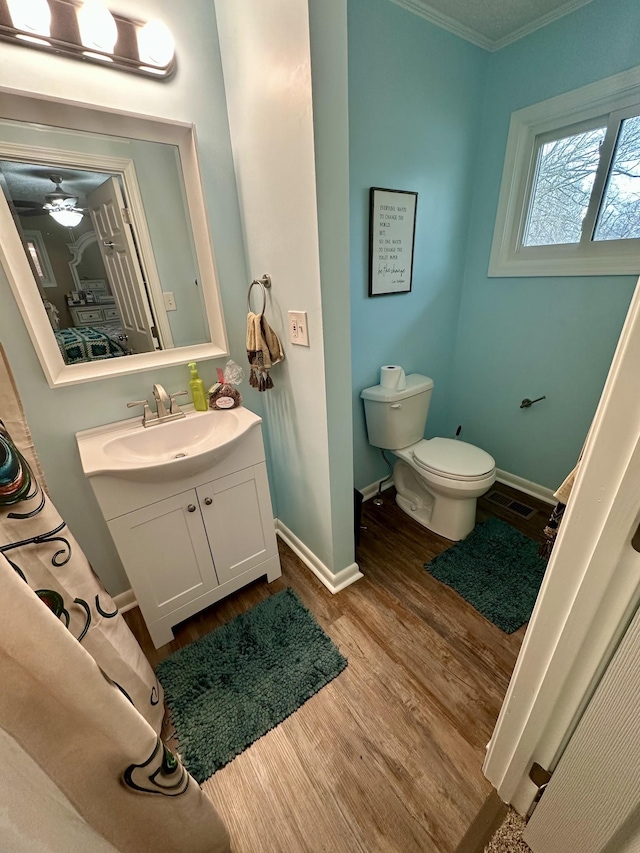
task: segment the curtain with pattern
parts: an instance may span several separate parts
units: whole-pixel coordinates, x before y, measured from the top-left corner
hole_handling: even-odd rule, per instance
[[[162,688],[129,629],[49,498],[5,353],[0,346],[0,739],[4,777],[11,773],[31,795],[31,799],[12,797],[0,815],[0,835],[25,839],[25,851],[36,838],[24,837],[32,820],[46,820],[51,832],[47,851],[82,850],[81,838],[96,837],[95,849],[112,848],[127,853],[165,850],[177,853],[225,853],[229,850],[228,834],[210,801],[159,737],[164,711]]]

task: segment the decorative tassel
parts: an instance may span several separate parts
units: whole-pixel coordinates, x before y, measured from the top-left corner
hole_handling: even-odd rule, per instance
[[[261,392],[268,390],[274,387],[269,371],[269,368],[264,365],[264,359],[262,351],[251,352],[249,356],[253,356],[250,362],[251,366],[251,370],[249,380],[251,386],[256,388]]]
[[[247,321],[247,334],[246,347],[248,360],[252,370],[250,377],[250,385],[261,391],[271,390],[274,386],[269,373],[270,368],[284,359],[281,343],[277,335],[271,328],[262,314],[255,314],[249,310]]]

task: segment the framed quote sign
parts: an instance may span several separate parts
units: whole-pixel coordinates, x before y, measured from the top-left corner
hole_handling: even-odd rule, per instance
[[[417,192],[394,190],[372,187],[370,191],[370,244],[369,267],[369,296],[408,292],[411,292],[417,198]]]

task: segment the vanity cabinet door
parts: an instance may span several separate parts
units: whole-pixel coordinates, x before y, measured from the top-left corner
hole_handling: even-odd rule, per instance
[[[218,582],[195,490],[190,490],[112,520],[108,525],[146,621],[151,622],[174,611],[217,586]]]
[[[221,584],[238,576],[277,554],[273,516],[265,464],[261,463],[228,476],[213,481],[196,489],[218,577]]]

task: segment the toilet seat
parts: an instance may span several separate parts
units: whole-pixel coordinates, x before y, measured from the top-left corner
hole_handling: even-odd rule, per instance
[[[473,445],[458,440],[443,438],[435,438],[430,440],[422,440],[412,448],[412,456],[417,465],[426,472],[448,479],[469,482],[481,480],[495,471],[495,461],[488,453]]]

